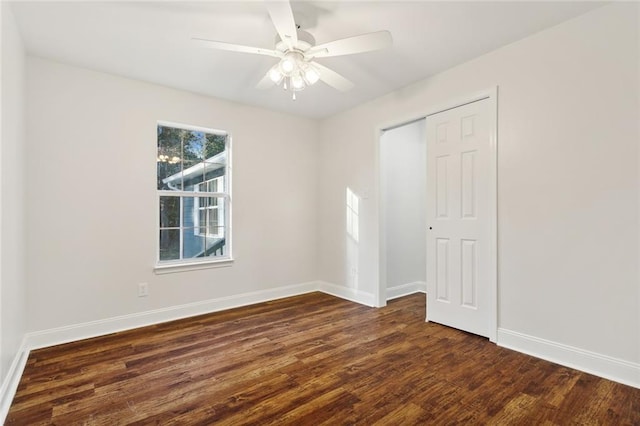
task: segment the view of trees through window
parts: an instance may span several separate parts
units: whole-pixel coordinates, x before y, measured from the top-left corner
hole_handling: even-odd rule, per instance
[[[159,261],[175,261],[198,258],[212,257],[227,257],[228,228],[225,224],[226,212],[229,208],[227,165],[228,136],[224,132],[172,125],[159,124],[157,128],[157,188],[159,196]]]

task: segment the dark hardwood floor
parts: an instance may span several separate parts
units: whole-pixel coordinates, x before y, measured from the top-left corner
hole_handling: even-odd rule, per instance
[[[32,351],[5,424],[32,425],[216,424],[225,425],[264,424],[329,425],[352,424],[506,424],[513,425],[546,424],[640,425],[640,390],[498,347],[479,337],[425,321],[425,295],[418,294],[391,301],[387,307],[377,310],[319,293],[314,293]]]

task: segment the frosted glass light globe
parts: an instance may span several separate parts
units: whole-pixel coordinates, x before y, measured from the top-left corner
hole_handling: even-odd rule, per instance
[[[282,75],[280,71],[276,68],[272,68],[269,73],[269,76],[270,80],[277,84],[278,83],[281,81],[282,77]]]
[[[304,88],[304,82],[302,78],[299,74],[297,74],[291,77],[291,83],[293,88],[297,90]]]
[[[309,67],[305,72],[304,77],[307,83],[307,84],[312,85],[316,83],[319,80],[320,76],[318,72],[313,68]]]
[[[283,58],[280,64],[280,67],[283,73],[283,74],[287,75],[291,73],[294,70],[295,66],[295,61],[292,59],[294,58],[286,57],[284,58]]]

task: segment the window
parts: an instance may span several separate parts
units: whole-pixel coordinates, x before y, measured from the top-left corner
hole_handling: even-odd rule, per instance
[[[157,127],[157,185],[159,217],[158,240],[158,265],[167,265],[227,260],[231,258],[230,241],[230,211],[231,207],[230,188],[230,137],[226,132],[222,131],[170,123],[159,123]]]

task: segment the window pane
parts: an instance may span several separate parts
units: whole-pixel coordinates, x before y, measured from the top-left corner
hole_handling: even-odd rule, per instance
[[[218,227],[224,224],[219,224],[218,215],[218,209],[210,209],[208,212],[208,219],[206,224],[207,230],[208,235],[218,235],[219,231]]]
[[[221,256],[225,255],[226,251],[226,240],[224,231],[224,227],[220,226],[216,231],[219,235],[218,237],[206,237],[206,252],[208,256]]]
[[[181,170],[182,153],[181,134],[181,130],[163,126],[158,126],[157,155],[157,189],[171,190],[181,185],[179,177]]]
[[[182,190],[182,184],[180,170],[181,165],[180,162],[174,164],[166,162],[157,162],[157,172],[158,176],[157,183],[158,189],[165,190]]]
[[[183,151],[185,160],[191,161],[195,164],[203,161],[205,157],[204,156],[205,135],[201,132],[191,131],[184,130],[184,151]]]
[[[211,158],[221,153],[226,150],[226,136],[210,134],[207,134],[206,137],[204,153],[204,158]]]
[[[222,176],[226,173],[226,168],[224,163],[218,162],[213,162],[206,160],[204,164],[204,168],[205,178],[207,181],[211,181]],[[223,192],[224,188],[221,181],[220,184],[212,182],[210,186],[215,186],[216,191]]]
[[[201,233],[200,228],[193,227],[183,228],[183,258],[187,259],[192,258],[203,257],[205,239]]]
[[[160,260],[171,260],[180,259],[180,230],[174,229],[169,230],[160,230],[160,249],[159,256]]]
[[[203,165],[201,161],[197,159],[191,159],[185,158],[183,165],[184,168],[182,176],[183,182],[183,190],[188,191],[192,191],[201,190],[205,188],[200,185],[203,181]]]
[[[180,197],[164,196],[160,196],[160,228],[176,227],[180,227]]]
[[[216,179],[217,183],[217,192],[227,192],[227,189],[225,183],[227,179],[225,179],[227,178],[223,175]],[[226,166],[224,170],[226,174]]]

